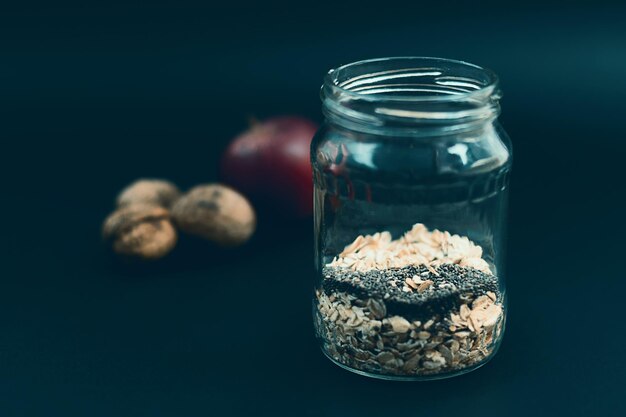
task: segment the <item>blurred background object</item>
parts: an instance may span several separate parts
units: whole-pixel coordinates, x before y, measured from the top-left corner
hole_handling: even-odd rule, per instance
[[[296,116],[280,116],[261,121],[252,121],[250,127],[232,140],[221,159],[221,176],[226,183],[235,187],[274,216],[279,216],[284,220],[289,218],[308,219],[313,213],[313,192],[312,169],[310,159],[311,142],[318,128],[316,124],[304,118]]]
[[[394,412],[421,415],[624,415],[622,397],[626,371],[619,320],[626,283],[621,262],[623,248],[623,156],[626,150],[624,112],[626,97],[626,4],[617,1],[573,2],[554,1],[378,4],[363,2],[166,3],[111,0],[107,2],[66,4],[12,2],[0,14],[0,99],[3,189],[0,205],[5,222],[0,245],[1,260],[0,412],[3,416],[220,415],[385,415]],[[167,178],[183,189],[218,180],[220,157],[231,139],[247,128],[247,118],[294,114],[322,123],[319,89],[327,69],[360,59],[401,55],[437,56],[460,59],[493,69],[501,77],[503,114],[499,117],[513,141],[515,160],[511,187],[508,289],[511,311],[501,351],[490,365],[464,378],[416,386],[372,382],[334,368],[314,344],[309,300],[312,269],[311,223],[286,227],[261,221],[251,242],[235,252],[180,242],[168,260],[146,269],[128,269],[110,261],[101,250],[100,227],[118,192],[135,178]]]

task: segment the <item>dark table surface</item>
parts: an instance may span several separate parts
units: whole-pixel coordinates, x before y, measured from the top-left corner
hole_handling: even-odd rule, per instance
[[[624,264],[624,176],[626,79],[626,7],[600,1],[591,6],[532,1],[506,10],[493,1],[482,7],[366,9],[347,4],[296,10],[288,5],[146,5],[130,2],[97,6],[16,6],[1,16],[2,90],[0,94],[3,172],[0,292],[0,416],[146,416],[289,415],[334,416],[415,415],[426,416],[625,415],[626,363],[623,319],[626,278]],[[219,154],[232,136],[245,127],[247,117],[294,113],[321,121],[318,87],[327,68],[358,59],[394,55],[429,55],[464,59],[493,68],[501,77],[504,92],[502,122],[514,142],[515,158],[511,190],[510,235],[507,280],[510,303],[506,334],[499,354],[481,370],[453,379],[423,383],[394,383],[363,378],[340,369],[322,356],[314,341],[310,311],[312,267],[311,223],[284,225],[262,219],[253,242],[240,250],[226,251],[185,240],[167,260],[150,266],[123,266],[107,255],[100,242],[100,223],[111,209],[116,192],[138,177],[166,177],[185,187],[216,180]]]

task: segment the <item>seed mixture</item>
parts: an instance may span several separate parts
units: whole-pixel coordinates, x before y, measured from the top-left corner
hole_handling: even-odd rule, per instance
[[[451,373],[477,365],[493,353],[503,327],[502,295],[498,287],[498,280],[482,256],[482,248],[467,238],[436,230],[431,232],[422,224],[415,224],[412,229],[394,241],[388,231],[359,237],[323,268],[322,287],[316,291],[315,319],[318,336],[322,338],[324,351],[334,360],[351,368],[375,374],[410,377]]]

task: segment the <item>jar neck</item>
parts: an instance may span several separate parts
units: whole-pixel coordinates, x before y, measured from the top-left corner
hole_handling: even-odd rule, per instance
[[[489,70],[465,62],[436,58],[403,57],[376,59],[353,63],[329,71],[321,90],[324,113],[329,122],[350,130],[385,136],[431,137],[448,135],[482,128],[496,119],[500,111],[499,100],[501,96],[496,75]]]

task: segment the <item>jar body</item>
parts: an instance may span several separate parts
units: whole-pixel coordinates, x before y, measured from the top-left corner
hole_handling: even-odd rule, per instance
[[[313,140],[311,154],[314,178],[314,220],[316,277],[313,300],[315,330],[323,352],[335,363],[354,372],[386,379],[434,379],[460,374],[481,366],[494,355],[502,338],[506,314],[506,295],[504,279],[504,255],[508,180],[511,163],[511,146],[505,133],[494,118],[453,133],[437,132],[425,135],[393,135],[354,130],[328,119]]]

